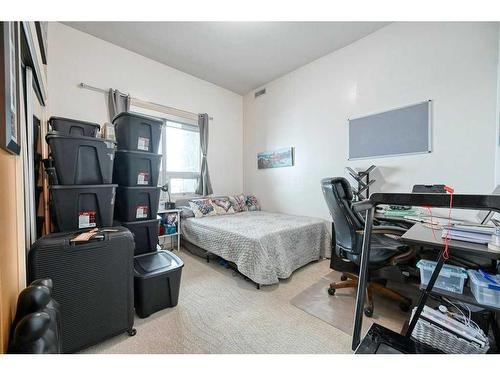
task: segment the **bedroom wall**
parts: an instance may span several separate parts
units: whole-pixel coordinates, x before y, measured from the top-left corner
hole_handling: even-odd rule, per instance
[[[242,96],[154,61],[132,52],[59,23],[51,22],[49,26],[48,58],[49,114],[103,123],[109,120],[105,95],[76,87],[81,82],[103,88],[115,88],[142,99],[167,105],[196,113],[205,112],[214,118],[210,125],[210,133],[208,157],[209,169],[215,194],[238,194],[243,190],[242,155]]]
[[[497,96],[498,23],[394,23],[340,50],[319,59],[266,85],[267,94],[255,99],[252,91],[244,97],[244,187],[246,192],[256,194],[265,209],[288,213],[330,218],[320,189],[320,179],[330,176],[345,176],[344,167],[365,168],[374,163],[378,168],[375,177],[378,181],[372,191],[408,192],[415,183],[445,183],[455,187],[456,191],[462,193],[490,193],[495,185],[496,120]],[[353,161],[347,161],[347,119],[419,102],[433,99],[432,153],[426,154]],[[294,145],[296,163],[295,167],[257,170],[256,153]]]

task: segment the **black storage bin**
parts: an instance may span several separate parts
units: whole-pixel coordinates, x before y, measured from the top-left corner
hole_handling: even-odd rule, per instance
[[[103,139],[87,137],[65,135],[52,132],[46,135],[46,140],[50,147],[54,162],[59,184],[64,185],[79,185],[110,184],[112,179],[114,152],[114,143]]]
[[[61,133],[76,136],[96,137],[98,132],[100,128],[100,124],[60,117],[53,116],[47,121],[53,130]]]
[[[81,186],[75,185],[55,185],[50,187],[51,202],[50,204],[53,217],[59,231],[70,231],[85,228],[113,226],[113,214],[116,185],[85,185]]]
[[[94,238],[87,242],[70,242],[83,230],[65,233],[55,233],[42,237],[34,243],[28,255],[28,277],[29,281],[41,278],[50,278],[53,282],[53,298],[61,305],[62,351],[68,353],[77,351],[124,332],[134,335],[133,282],[133,254],[134,244],[132,234],[124,227],[113,227],[98,232]]]
[[[152,252],[157,250],[159,227],[159,219],[155,219],[151,220],[130,222],[123,222],[122,225],[131,231],[134,237],[135,244],[135,248],[134,255],[138,255]]]
[[[154,118],[133,113],[123,112],[113,118],[113,123],[115,126],[115,134],[117,142],[117,147],[119,150],[138,151],[143,151],[158,154],[159,142],[160,142],[162,121]]]
[[[117,193],[115,209],[115,219],[125,222],[156,219],[158,210],[160,191],[161,188],[157,187],[125,187],[121,186],[117,188]]]
[[[113,183],[120,185],[132,187],[135,186],[157,186],[160,167],[161,155],[145,152],[118,150],[115,154],[115,160],[113,172]]]
[[[178,301],[182,269],[184,264],[180,258],[168,251],[161,250],[153,253],[141,255],[134,257],[134,302],[137,315],[141,318],[145,318],[152,314],[165,308],[177,306]]]

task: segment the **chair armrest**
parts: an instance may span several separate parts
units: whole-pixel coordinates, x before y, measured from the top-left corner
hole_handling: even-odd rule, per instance
[[[372,208],[374,206],[373,202],[369,199],[366,199],[364,200],[352,203],[352,209],[356,212],[362,212]]]
[[[410,247],[407,251],[398,254],[390,258],[390,264],[394,266],[395,266],[400,263],[402,263],[415,258],[416,254],[416,250],[414,247]]]

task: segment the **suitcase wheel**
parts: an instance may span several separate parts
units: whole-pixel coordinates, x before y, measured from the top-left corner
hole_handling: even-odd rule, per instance
[[[136,335],[137,331],[135,328],[133,328],[127,331],[129,336],[131,336],[131,337]]]

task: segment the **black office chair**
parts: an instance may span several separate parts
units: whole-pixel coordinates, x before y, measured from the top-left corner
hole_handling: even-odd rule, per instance
[[[388,273],[396,271],[400,273],[399,265],[405,264],[415,257],[415,251],[405,245],[397,239],[387,235],[400,236],[406,231],[401,227],[376,225],[372,230],[369,264],[369,281],[366,295],[367,299],[364,311],[365,315],[369,317],[373,315],[373,292],[385,296],[399,303],[401,310],[409,311],[412,300],[385,286],[387,280],[383,278],[383,271],[387,269]],[[364,221],[362,217],[351,209],[353,196],[351,187],[346,179],[341,177],[324,178],[321,182],[323,193],[333,220],[335,244],[332,240],[332,257],[336,255],[343,260],[359,266],[363,241]],[[337,289],[352,287],[356,288],[358,284],[358,277],[355,273],[343,272],[341,276],[341,281],[331,283],[328,292],[332,296]]]

